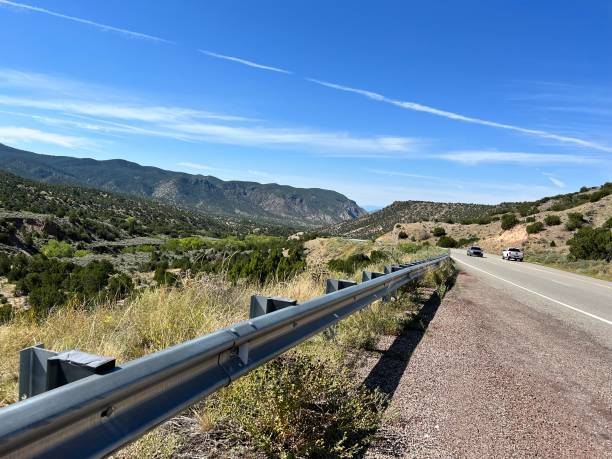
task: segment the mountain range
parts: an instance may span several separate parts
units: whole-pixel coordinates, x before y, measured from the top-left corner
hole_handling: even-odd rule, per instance
[[[224,181],[212,176],[197,175],[165,170],[119,159],[101,161],[92,159],[44,155],[18,149],[0,144],[0,169],[28,179],[54,184],[79,185],[127,195],[149,198],[199,211],[208,214],[258,220],[287,226],[312,227],[335,224],[357,218],[368,213],[353,201],[338,192],[316,188],[298,188],[282,185],[240,181]]]

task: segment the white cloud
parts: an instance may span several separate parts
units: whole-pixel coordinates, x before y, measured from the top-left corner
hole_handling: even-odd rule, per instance
[[[392,170],[370,169],[364,169],[369,173],[391,177],[399,177],[413,179],[411,182],[435,184],[439,187],[443,186],[447,191],[451,192],[453,187],[460,190],[469,189],[474,189],[511,192],[509,191],[523,192],[527,191],[543,194],[553,191],[550,187],[523,184],[519,182],[489,182],[470,180],[459,180],[447,177],[415,174]]]
[[[517,152],[485,151],[459,151],[436,155],[437,158],[465,164],[475,165],[483,163],[501,163],[532,164],[560,163],[575,164],[590,164],[599,162],[599,160],[579,155],[565,154],[548,154]]]
[[[566,185],[563,181],[557,178],[552,174],[548,173],[543,173],[543,175],[547,177],[553,184],[560,188],[564,188]]]
[[[340,154],[348,156],[355,155],[360,156],[365,152],[378,155],[401,152],[412,152],[420,142],[416,139],[408,138],[377,136],[371,137],[358,137],[342,132],[334,132],[310,130],[258,127],[244,127],[214,124],[197,123],[199,124],[183,124],[169,126],[171,129],[211,141],[236,145],[295,146],[328,150],[344,150]]]
[[[36,129],[21,127],[8,126],[6,127],[0,127],[0,141],[4,143],[21,143],[40,142],[57,145],[68,148],[75,148],[91,143],[86,139],[76,137],[41,131]]]
[[[453,120],[474,124],[509,130],[538,137],[581,146],[602,151],[612,152],[612,147],[574,137],[560,135],[536,129],[530,129],[508,124],[471,117],[431,107],[413,102],[399,100],[387,97],[378,93],[328,82],[311,78],[306,78],[306,80],[322,86],[346,92],[358,94],[373,100],[393,105],[405,109],[414,111],[423,112]]]
[[[217,170],[216,168],[206,165],[198,163],[188,162],[178,162],[177,165],[185,167],[192,169],[200,170],[204,170],[208,171]]]
[[[397,136],[366,136],[306,127],[252,126],[256,119],[182,107],[144,104],[136,100],[124,101],[121,94],[111,88],[106,89],[40,74],[33,74],[0,69],[0,85],[18,89],[27,95],[0,95],[0,105],[12,109],[11,116],[24,116],[46,125],[63,126],[108,135],[122,134],[170,138],[183,141],[255,146],[278,146],[304,149],[320,155],[347,157],[379,157],[403,155],[417,151],[423,143],[420,139]],[[58,93],[65,95],[62,99],[48,95]],[[98,100],[100,93],[107,94],[104,101]],[[68,95],[74,92],[79,98],[72,98]]]
[[[0,96],[0,105],[72,113],[118,119],[146,122],[183,122],[195,119],[211,119],[227,121],[252,121],[248,118],[215,113],[179,107],[132,105],[100,103],[93,100],[85,101],[79,100],[69,101],[35,99],[18,97]]]
[[[42,8],[21,3],[19,3],[7,0],[0,0],[0,5],[3,5],[40,13],[59,18],[95,27],[101,30],[106,31],[116,32],[129,37],[171,44],[174,42],[155,36],[116,27],[95,22],[90,20],[67,15]]]
[[[240,58],[221,54],[210,51],[199,49],[198,51],[208,56],[229,61],[235,62],[251,67],[270,71],[287,74],[292,74],[292,72],[284,69],[279,68],[256,63],[255,62]]]

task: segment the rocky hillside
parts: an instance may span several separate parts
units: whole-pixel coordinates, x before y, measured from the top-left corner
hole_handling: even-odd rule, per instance
[[[0,168],[19,176],[47,183],[81,185],[113,192],[154,199],[200,211],[204,213],[254,219],[290,226],[312,227],[333,224],[354,219],[366,214],[355,202],[334,191],[319,189],[304,189],[274,184],[263,184],[252,182],[224,181],[211,176],[193,175],[144,166],[123,160],[100,161],[88,159],[42,155],[16,149],[0,144]]]
[[[98,241],[116,241],[163,235],[169,236],[196,235],[219,237],[231,234],[255,232],[276,233],[281,234],[288,229],[222,217],[214,217],[147,199],[130,197],[88,188],[65,185],[52,185],[33,181],[0,171],[0,251],[37,252],[37,247],[51,239],[80,243],[94,244]]]
[[[514,213],[521,217],[525,217],[549,210],[555,212],[571,209],[591,201],[593,195],[598,196],[606,194],[612,185],[606,184],[601,187],[588,188],[584,187],[578,192],[546,197],[536,201],[524,202],[506,202],[494,205],[457,203],[445,203],[425,201],[397,201],[387,207],[354,220],[332,225],[322,230],[322,234],[355,238],[374,238],[393,231],[396,225],[423,222],[431,222],[433,227],[435,223],[441,222],[448,224],[460,223],[464,226],[472,224],[485,225],[498,220],[503,213]]]
[[[519,212],[508,212],[516,216],[516,224],[504,230],[499,214],[494,216],[490,222],[485,219],[482,224],[474,223],[465,224],[427,221],[411,222],[398,221],[392,229],[379,237],[379,241],[428,241],[432,244],[436,244],[439,237],[434,236],[434,228],[442,228],[447,235],[464,245],[474,243],[493,253],[498,253],[503,247],[514,246],[524,247],[528,252],[561,252],[565,254],[568,250],[567,241],[572,238],[580,227],[589,226],[595,228],[612,226],[612,183],[599,188],[585,189],[581,192],[549,198],[531,204],[529,215],[521,216]]]
[[[401,222],[410,223],[424,221],[454,221],[477,220],[504,209],[501,205],[470,204],[456,203],[443,203],[424,201],[397,201],[382,209],[354,220],[340,223],[326,228],[322,233],[332,235],[359,238],[371,238],[391,231],[396,223]]]

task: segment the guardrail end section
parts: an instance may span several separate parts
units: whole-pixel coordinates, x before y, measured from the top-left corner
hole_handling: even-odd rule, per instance
[[[327,279],[326,284],[326,289],[325,293],[327,294],[335,292],[343,289],[349,287],[357,285],[357,283],[349,280],[335,279]]]
[[[94,374],[105,374],[115,368],[115,358],[105,357],[74,350],[61,353],[45,349],[41,343],[34,346],[24,349],[20,353],[19,380],[19,399],[22,400],[45,392]]]
[[[249,318],[252,319],[284,308],[289,306],[293,306],[297,305],[297,300],[294,300],[277,296],[275,297],[269,297],[257,295],[252,295],[250,303],[250,309]]]

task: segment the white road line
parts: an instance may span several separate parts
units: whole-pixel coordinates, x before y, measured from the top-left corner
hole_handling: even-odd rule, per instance
[[[519,288],[565,307],[610,325],[612,325],[612,321],[608,320],[585,311],[552,298],[535,291],[529,289],[520,285],[498,276],[476,267],[454,257],[454,260],[467,266],[471,268],[489,275],[497,279],[501,280]]]
[[[532,263],[526,262],[520,267],[529,269],[563,277],[598,287],[612,289],[612,286],[606,285],[588,280],[583,278],[584,276],[577,274],[573,274],[562,271],[560,272],[556,272],[550,271],[555,268],[551,268],[551,270],[536,268]],[[501,262],[498,264],[507,263],[499,258],[498,259]],[[495,257],[490,256],[486,258],[495,259]]]

